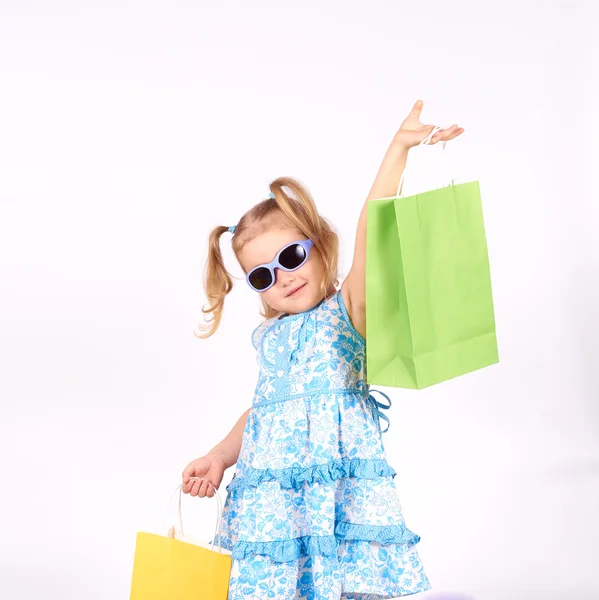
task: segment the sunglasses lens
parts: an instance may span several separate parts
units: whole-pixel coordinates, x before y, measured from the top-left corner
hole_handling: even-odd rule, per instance
[[[261,267],[251,272],[249,276],[249,281],[254,288],[258,290],[263,290],[267,288],[272,282],[272,277],[271,273],[267,268]]]
[[[287,269],[296,269],[301,265],[306,258],[306,253],[303,247],[298,244],[294,244],[284,250],[279,257],[279,261],[282,266]]]

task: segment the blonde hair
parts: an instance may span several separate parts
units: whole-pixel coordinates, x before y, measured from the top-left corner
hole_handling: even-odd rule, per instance
[[[237,225],[232,240],[232,249],[239,262],[239,254],[246,243],[251,239],[277,225],[298,229],[305,236],[313,241],[318,257],[322,262],[324,274],[321,284],[322,298],[326,298],[338,285],[338,259],[339,241],[329,222],[320,215],[310,193],[302,183],[292,177],[279,177],[270,184],[270,189],[274,196],[257,204],[242,216]],[[229,228],[221,225],[213,229],[209,237],[209,247],[204,279],[204,286],[208,304],[201,310],[206,315],[211,315],[200,328],[205,333],[196,337],[207,338],[214,334],[221,323],[225,298],[233,286],[233,278],[225,267],[220,247],[220,238]],[[260,314],[267,319],[278,316],[280,312],[270,307],[262,295],[263,310]]]

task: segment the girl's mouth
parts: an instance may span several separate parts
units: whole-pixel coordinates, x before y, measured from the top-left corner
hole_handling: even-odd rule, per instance
[[[303,289],[307,284],[304,284],[302,285],[291,292],[286,296],[289,297],[290,297],[298,295]]]

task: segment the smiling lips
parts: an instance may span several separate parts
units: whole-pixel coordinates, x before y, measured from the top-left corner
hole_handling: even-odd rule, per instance
[[[298,292],[305,287],[306,284],[304,284],[296,288],[291,292],[286,296],[288,297],[295,295]]]

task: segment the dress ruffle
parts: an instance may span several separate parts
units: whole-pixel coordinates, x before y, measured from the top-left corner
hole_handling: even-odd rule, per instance
[[[374,475],[378,470],[393,471],[384,460],[350,460],[322,466],[325,470],[309,470],[310,474],[325,473],[332,476],[321,482],[304,478],[299,487],[283,487],[280,479],[272,479],[274,472],[269,473],[270,479],[265,481],[258,477],[251,486],[240,477],[238,486],[230,491],[225,504],[222,546],[232,552],[234,558],[244,558],[251,555],[268,556],[276,562],[286,562],[309,556],[331,556],[337,549],[340,541],[354,542],[358,541],[401,546],[406,550],[420,541],[420,536],[408,529],[403,518],[392,475]],[[343,475],[352,473],[371,474],[370,478],[361,476],[347,477]],[[295,470],[287,469],[284,474],[291,476]],[[284,478],[290,484],[298,481]],[[298,469],[304,476],[308,470]]]
[[[338,545],[335,536],[306,536],[298,538],[268,542],[237,542],[232,553],[233,558],[245,558],[254,554],[263,556],[267,556],[278,562],[287,562],[299,559],[300,557],[313,556],[330,556],[336,554]]]
[[[340,521],[335,524],[335,537],[339,539],[348,540],[373,541],[384,545],[391,544],[406,544],[410,546],[419,542],[421,538],[404,525],[383,526],[359,524]]]
[[[335,526],[335,535],[325,536],[306,536],[290,539],[265,542],[254,542],[240,541],[233,547],[224,547],[232,552],[233,558],[246,558],[252,555],[267,556],[277,562],[287,562],[297,560],[302,557],[313,556],[328,556],[335,555],[341,540],[373,541],[384,545],[391,544],[405,544],[407,549],[420,541],[420,537],[404,526],[372,526],[341,522],[337,522]]]
[[[231,492],[252,487],[256,487],[265,482],[277,481],[282,488],[288,488],[298,489],[306,484],[333,482],[344,478],[357,477],[368,479],[387,476],[395,477],[396,473],[394,469],[388,465],[387,461],[382,459],[341,458],[328,463],[309,467],[292,467],[281,469],[256,469],[249,467],[245,469],[243,476],[235,476],[226,489]]]

